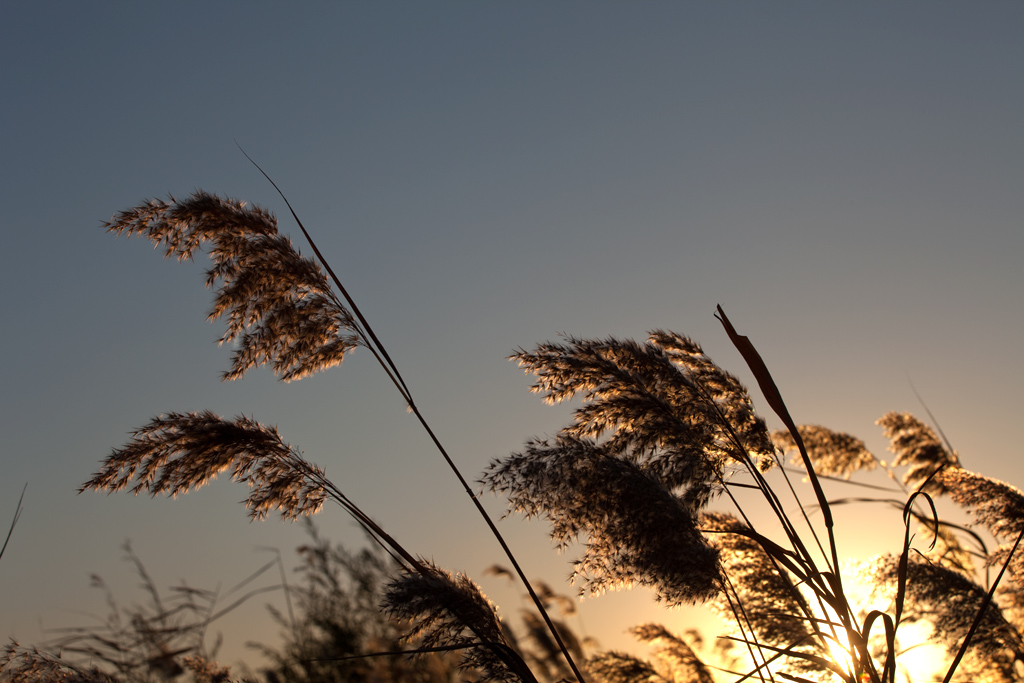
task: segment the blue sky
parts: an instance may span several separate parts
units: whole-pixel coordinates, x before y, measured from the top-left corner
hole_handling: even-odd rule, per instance
[[[167,262],[145,244],[105,236],[99,222],[146,198],[202,188],[267,206],[281,217],[282,230],[299,236],[278,196],[234,146],[239,142],[279,183],[399,363],[428,418],[467,475],[567,421],[567,409],[544,406],[505,355],[559,335],[642,337],[649,328],[668,328],[693,336],[726,368],[749,377],[712,313],[718,303],[762,351],[798,422],[823,424],[862,437],[880,455],[886,446],[873,421],[889,410],[922,412],[909,383],[916,385],[968,466],[1018,485],[1024,481],[1018,426],[1024,370],[1019,349],[1024,327],[1024,192],[1024,7],[1015,3],[332,3],[67,3],[6,4],[0,20],[3,234],[0,275],[4,300],[0,514],[7,518],[27,481],[25,512],[0,567],[0,631],[25,641],[103,612],[102,595],[88,588],[91,572],[134,585],[118,546],[128,538],[160,582],[231,586],[266,561],[265,545],[287,552],[303,541],[301,528],[274,520],[251,525],[239,504],[245,492],[226,480],[176,501],[74,493],[106,454],[155,414],[177,409],[243,413],[273,424],[411,549],[475,576],[499,558],[484,528],[370,356],[359,352],[331,372],[285,386],[261,370],[231,385],[218,382],[230,352],[214,343],[221,329],[203,320],[210,303],[198,265]],[[503,525],[532,573],[560,582],[572,557],[552,553],[543,523]],[[637,623],[659,616],[646,593],[590,600],[591,623]],[[274,638],[258,600],[225,629],[227,663],[245,654],[244,640]],[[338,510],[318,518],[326,536],[357,544],[361,535]],[[607,647],[626,644],[620,628],[598,633]]]

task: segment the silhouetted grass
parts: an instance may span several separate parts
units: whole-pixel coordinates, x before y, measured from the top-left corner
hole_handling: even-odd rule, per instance
[[[787,428],[771,435],[744,386],[683,335],[656,329],[646,341],[569,339],[512,355],[537,380],[534,389],[550,402],[579,400],[572,422],[551,439],[529,441],[522,452],[491,462],[480,483],[509,499],[509,511],[547,519],[560,547],[583,544],[573,577],[588,594],[635,585],[647,586],[667,605],[711,602],[736,625],[731,639],[747,652],[731,664],[736,679],[891,683],[897,679],[901,623],[928,620],[952,657],[945,680],[1020,680],[1023,563],[1015,551],[1024,531],[1024,496],[1014,488],[960,468],[959,456],[910,414],[889,413],[880,420],[896,454],[893,467],[902,467],[904,542],[895,555],[874,559],[860,574],[893,591],[890,609],[866,611],[851,602],[837,549],[835,521],[822,482],[877,467],[880,462],[860,440],[819,426],[797,426],[754,344],[738,333],[720,306],[716,315],[756,379],[767,404]],[[153,200],[119,213],[107,226],[112,233],[144,236],[180,261],[205,250],[212,259],[206,283],[217,291],[210,318],[226,320],[225,340],[238,344],[226,380],[266,364],[285,382],[336,366],[356,346],[368,348],[462,486],[530,595],[545,630],[565,660],[564,672],[579,682],[711,681],[713,668],[685,640],[654,624],[638,629],[640,639],[658,644],[654,663],[622,653],[601,653],[583,662],[573,653],[497,528],[419,410],[398,366],[311,239],[318,261],[301,257],[268,211],[199,191],[185,200]],[[457,650],[469,675],[481,680],[534,682],[543,677],[501,623],[492,606],[472,580],[412,555],[274,430],[246,416],[228,420],[208,412],[174,413],[155,418],[108,458],[82,489],[177,494],[199,487],[223,470],[252,489],[246,503],[255,518],[275,510],[289,518],[315,513],[328,499],[344,508],[399,567],[386,593],[384,608],[409,625],[418,651]],[[933,498],[947,495],[1005,543],[994,551],[963,549],[973,538],[961,527],[939,520]],[[734,494],[739,488],[756,490],[772,516],[767,520],[747,511]],[[807,503],[790,480],[783,458],[791,451],[812,491]],[[912,524],[924,523],[937,543],[925,550],[913,545]],[[971,557],[1003,567],[989,584],[974,568]],[[1012,588],[996,593],[1004,574]]]

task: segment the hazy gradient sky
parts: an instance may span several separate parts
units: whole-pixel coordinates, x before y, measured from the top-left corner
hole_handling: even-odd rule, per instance
[[[270,558],[260,545],[290,551],[305,539],[299,525],[247,522],[239,486],[223,480],[179,501],[74,493],[107,453],[156,413],[207,409],[273,423],[409,548],[479,578],[506,604],[509,592],[481,571],[501,558],[469,504],[369,354],[359,352],[329,373],[286,386],[260,370],[233,384],[219,383],[230,352],[214,343],[222,329],[203,321],[211,298],[201,285],[203,266],[166,262],[145,243],[105,236],[99,221],[146,198],[202,188],[267,206],[281,216],[282,230],[299,236],[280,199],[235,147],[235,139],[277,180],[391,351],[440,437],[470,477],[532,436],[556,432],[569,414],[527,393],[529,382],[505,355],[557,335],[642,337],[649,328],[668,328],[693,336],[723,367],[750,378],[712,313],[718,303],[759,348],[798,422],[822,424],[860,436],[880,455],[886,447],[874,420],[889,410],[921,411],[908,380],[917,386],[967,466],[1019,485],[1024,482],[1019,430],[1023,403],[1024,249],[1024,4],[927,2],[889,3],[83,3],[6,3],[0,13],[3,364],[0,520],[5,526],[27,481],[25,512],[0,566],[0,635],[38,643],[42,629],[81,624],[104,612],[102,593],[88,588],[91,572],[105,576],[125,602],[139,598],[119,547],[128,538],[159,582],[229,587]],[[658,616],[649,593],[633,592],[587,602],[587,629],[609,647],[625,646],[624,627]],[[573,556],[552,553],[543,522],[503,525],[531,574],[561,582]],[[226,664],[243,656],[245,640],[274,640],[261,597],[224,623]],[[330,508],[318,520],[327,536],[357,545],[361,535],[341,512]],[[851,552],[863,550],[854,517],[841,540]],[[667,617],[674,629],[690,624],[684,612]]]

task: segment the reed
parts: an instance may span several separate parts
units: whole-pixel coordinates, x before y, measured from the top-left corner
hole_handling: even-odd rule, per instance
[[[210,317],[226,323],[221,341],[236,343],[226,381],[266,364],[285,382],[337,366],[355,347],[367,347],[466,492],[530,595],[547,632],[565,661],[565,672],[579,682],[709,681],[713,678],[891,683],[897,680],[900,624],[928,619],[938,625],[936,638],[950,647],[951,661],[944,680],[1022,680],[1015,663],[1024,659],[1019,613],[1024,564],[1015,551],[1024,531],[1024,497],[1014,488],[961,469],[958,455],[926,426],[908,414],[890,413],[879,422],[892,442],[896,467],[908,467],[899,485],[906,530],[903,547],[860,572],[892,590],[891,610],[866,612],[851,602],[837,551],[835,522],[822,482],[881,466],[857,438],[795,423],[759,354],[719,307],[716,316],[750,368],[767,403],[787,429],[772,435],[743,385],[683,335],[656,329],[645,341],[569,338],[511,356],[537,379],[533,389],[549,402],[578,400],[571,422],[552,439],[529,441],[521,452],[491,462],[478,484],[508,499],[510,512],[546,519],[559,546],[583,545],[572,577],[587,594],[636,585],[649,587],[666,606],[711,602],[736,625],[732,638],[746,653],[745,669],[717,672],[683,639],[654,624],[637,629],[639,639],[658,644],[655,663],[621,653],[605,653],[578,662],[497,528],[419,410],[398,366],[295,216],[318,259],[303,258],[267,210],[200,191],[185,199],[152,200],[115,215],[105,227],[114,234],[143,236],[180,261],[206,251],[211,261],[205,282],[216,291]],[[540,677],[505,631],[489,601],[469,578],[414,556],[272,429],[246,416],[228,419],[206,412],[173,412],[155,418],[107,458],[81,489],[176,495],[201,487],[222,471],[251,488],[245,505],[256,519],[275,511],[289,519],[318,512],[327,501],[340,505],[400,567],[387,591],[384,608],[411,625],[412,651],[459,651],[465,668],[480,680],[536,682]],[[1006,542],[994,551],[964,546],[980,537],[937,517],[933,497],[947,495]],[[738,489],[754,489],[772,514],[770,522],[749,513],[734,494]],[[923,551],[912,543],[914,523],[923,523],[937,544]],[[1003,567],[997,578],[986,583],[965,557]],[[789,479],[788,452],[811,488],[810,500]],[[997,595],[1004,571],[1013,587]]]

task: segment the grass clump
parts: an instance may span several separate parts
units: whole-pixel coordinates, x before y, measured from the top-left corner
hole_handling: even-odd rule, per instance
[[[717,317],[751,370],[768,405],[787,429],[771,434],[743,385],[686,336],[657,329],[644,341],[569,338],[511,356],[537,378],[533,390],[550,402],[578,400],[571,422],[551,439],[529,441],[522,451],[491,462],[479,484],[508,499],[510,512],[547,519],[558,546],[583,545],[571,578],[588,594],[637,585],[649,587],[667,605],[710,603],[734,625],[735,656],[715,667],[700,657],[696,643],[655,624],[638,627],[634,635],[655,647],[651,662],[618,651],[585,656],[549,614],[549,604],[530,583],[476,494],[423,417],[395,362],[312,241],[317,260],[302,257],[265,209],[199,191],[185,200],[150,201],[117,214],[107,226],[113,233],[143,236],[180,261],[205,251],[212,261],[205,281],[216,290],[210,317],[227,324],[222,340],[237,344],[224,379],[233,380],[264,364],[286,382],[334,367],[356,346],[369,350],[466,492],[534,603],[535,627],[562,659],[558,666],[542,666],[519,645],[473,581],[411,554],[274,430],[246,417],[226,419],[207,412],[174,412],[155,418],[109,456],[82,489],[176,495],[202,486],[222,471],[251,486],[246,504],[254,518],[276,511],[290,519],[314,513],[328,500],[342,506],[394,563],[395,570],[384,591],[383,608],[407,626],[406,653],[451,652],[459,657],[463,676],[471,680],[533,683],[557,676],[582,683],[721,680],[893,682],[902,677],[900,624],[927,620],[950,656],[944,680],[1021,681],[1024,569],[1016,548],[1024,532],[1024,498],[1016,489],[961,468],[958,455],[914,416],[892,412],[879,420],[897,455],[892,467],[907,467],[888,503],[902,508],[906,529],[903,546],[863,567],[861,572],[891,596],[887,609],[867,609],[852,601],[837,552],[835,520],[822,483],[882,465],[856,437],[795,423],[759,354],[719,307]],[[977,533],[938,518],[933,498],[947,495],[1004,543],[990,552]],[[789,478],[788,452],[811,487],[810,503]],[[926,550],[911,542],[918,524],[935,540]],[[768,513],[740,501],[738,490],[756,493]],[[10,654],[5,670],[17,673],[25,656]],[[984,567],[1000,568],[995,578],[985,579]],[[387,648],[367,655],[396,656]]]

